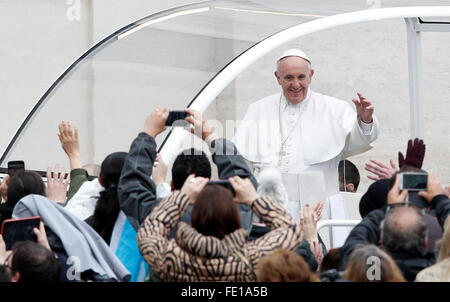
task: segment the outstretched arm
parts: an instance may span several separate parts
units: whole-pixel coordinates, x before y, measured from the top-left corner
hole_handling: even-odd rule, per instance
[[[364,97],[361,93],[357,93],[359,100],[357,99],[352,99],[352,100],[356,107],[357,115],[358,119],[361,119],[364,123],[369,124],[373,122],[373,119],[374,107],[371,101]]]
[[[78,138],[78,130],[75,126],[72,131],[72,126],[70,121],[66,123],[66,122],[62,121],[59,125],[59,131],[58,135],[61,145],[61,146],[68,157],[70,162],[70,169],[72,170],[82,168],[81,161],[81,157],[80,146]]]
[[[166,199],[157,205],[154,209],[146,218],[144,222],[139,228],[137,236],[138,245],[141,253],[152,269],[160,276],[164,273],[164,257],[167,252],[169,242],[168,237],[171,230],[179,221],[189,206],[195,202],[199,193],[208,182],[208,178],[196,177],[190,174],[180,191],[175,191]]]
[[[47,167],[47,179],[46,196],[51,200],[63,206],[65,205],[67,196],[68,179],[68,175],[66,175],[66,168],[62,167],[62,169],[59,168],[59,164],[56,164],[54,169],[52,172],[51,167]]]
[[[372,180],[377,181],[381,179],[389,179],[398,171],[397,167],[392,159],[390,161],[390,167],[376,160],[370,160],[371,163],[366,163],[365,166],[365,170],[374,174],[375,175],[368,175],[367,177]]]
[[[346,144],[344,149],[346,157],[362,152],[366,151],[370,149],[370,144],[376,140],[378,136],[379,132],[378,121],[374,114],[374,105],[362,95],[363,94],[358,93],[359,100],[355,99],[352,100],[355,105],[356,109],[357,116],[357,120],[351,130],[350,134],[347,138]]]
[[[420,191],[419,195],[424,198],[430,203],[431,203],[432,207],[436,209],[436,216],[441,226],[444,227],[445,221],[450,214],[450,201],[445,193],[447,193],[442,187],[439,181],[431,170],[429,174],[428,173],[427,190],[425,191]]]
[[[67,155],[69,159],[70,165],[70,180],[69,189],[67,195],[68,202],[76,193],[80,188],[84,182],[88,181],[88,176],[86,170],[82,169],[81,158],[81,154],[77,128],[72,129],[72,126],[70,121],[67,122],[63,121],[59,124],[59,131],[58,136],[62,147],[64,151]]]
[[[253,174],[234,144],[230,141],[220,137],[216,134],[214,129],[207,119],[198,112],[192,109],[185,109],[191,115],[185,119],[195,127],[190,131],[200,137],[209,145],[212,154],[212,158],[218,169],[219,179],[227,179],[231,177],[238,176],[242,178],[248,178],[256,190],[257,186],[257,182]],[[253,213],[249,205],[239,204],[237,206],[239,213],[242,227],[250,232],[253,221]]]
[[[323,253],[322,244],[319,242],[317,230],[317,223],[320,218],[318,216],[318,208],[323,207],[323,202],[320,201],[315,204],[320,206],[316,206],[311,209],[307,203],[300,213],[300,226],[304,234],[304,238],[308,241],[310,250],[313,254],[318,266],[317,270],[319,270],[323,257]]]
[[[133,227],[137,230],[146,217],[152,210],[157,203],[155,184],[151,178],[153,164],[156,157],[156,143],[154,138],[165,129],[164,125],[169,113],[168,108],[156,108],[147,118],[144,127],[144,131],[139,134],[132,144],[124,164],[118,186],[118,196],[121,209],[126,215]]]

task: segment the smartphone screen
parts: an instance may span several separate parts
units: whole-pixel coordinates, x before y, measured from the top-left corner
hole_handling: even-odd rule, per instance
[[[168,126],[177,126],[184,127],[189,125],[189,123],[187,121],[183,120],[187,117],[188,113],[184,111],[170,111],[167,119],[165,125]]]
[[[426,190],[427,186],[427,182],[428,176],[426,173],[402,173],[402,185],[401,189],[402,189],[410,191],[415,191]]]
[[[8,164],[8,175],[12,176],[13,175],[18,172],[23,171],[25,170],[25,166],[24,161],[9,161]]]
[[[16,219],[9,219],[4,221],[2,225],[1,230],[2,236],[6,246],[6,250],[10,250],[15,242],[29,240],[37,242],[37,238],[33,231],[33,228],[39,228],[41,217],[28,217],[30,218]]]

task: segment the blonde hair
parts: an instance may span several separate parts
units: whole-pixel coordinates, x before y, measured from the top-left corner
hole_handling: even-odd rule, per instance
[[[319,278],[315,274],[311,272],[309,266],[302,257],[293,251],[285,249],[279,249],[262,258],[256,268],[255,272],[257,276],[257,280],[261,282],[320,282]]]
[[[449,257],[450,257],[450,217],[449,215],[446,219],[444,226],[444,232],[442,238],[438,241],[439,247],[440,245],[439,253],[437,261],[438,262],[442,261]]]
[[[372,281],[391,282],[404,282],[405,280],[401,271],[391,256],[376,246],[374,245],[364,245],[354,250],[351,255],[348,262],[344,276],[348,281],[357,282],[368,282]],[[380,259],[380,271],[379,280],[369,280],[367,262],[368,258],[373,256]]]

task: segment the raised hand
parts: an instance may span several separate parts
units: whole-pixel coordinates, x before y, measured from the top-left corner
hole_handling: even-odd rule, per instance
[[[360,118],[363,122],[367,123],[371,123],[373,120],[372,115],[373,117],[374,108],[373,104],[368,100],[360,93],[357,93],[359,100],[355,99],[352,99],[353,103],[355,104],[358,118]]]
[[[421,169],[423,163],[426,147],[422,140],[417,139],[419,138],[415,138],[413,143],[412,139],[408,140],[408,145],[406,155],[406,159],[400,151],[398,154],[399,167],[401,168],[405,165],[407,165],[415,167]]]
[[[188,176],[188,177],[185,181],[180,191],[188,196],[191,204],[195,203],[199,194],[207,184],[209,180],[209,178],[197,177],[196,178],[194,174],[192,174]]]
[[[324,202],[320,201],[319,201],[313,206],[312,210],[314,214],[315,223],[317,224],[317,223],[322,217],[322,211],[324,206]]]
[[[59,165],[60,164],[56,164],[53,172],[49,166],[47,169],[47,182],[46,195],[49,199],[62,205],[66,203],[67,194],[68,180],[68,173],[66,176],[66,169],[63,167],[60,172]]]
[[[310,208],[308,204],[306,204],[300,212],[300,225],[303,231],[306,240],[311,243],[311,242],[318,241],[318,238],[316,224],[317,219],[316,214],[314,210]]]
[[[432,171],[428,172],[427,189],[426,191],[419,191],[418,195],[424,198],[429,202],[431,202],[434,197],[438,195],[447,195],[447,193],[441,185],[439,181]]]
[[[394,184],[391,189],[388,193],[387,200],[387,204],[393,205],[391,204],[401,203],[405,202],[406,199],[408,195],[408,191],[406,190],[400,190],[400,177],[397,173],[396,178]]]
[[[259,198],[259,196],[256,191],[252,183],[249,178],[244,178],[244,179],[238,176],[236,176],[228,178],[236,194],[234,198],[234,202],[239,203],[245,204],[251,206],[251,205],[255,199]]]
[[[168,117],[169,113],[170,112],[168,108],[163,108],[157,107],[146,119],[143,131],[154,138],[166,129],[165,123]]]
[[[190,115],[184,119],[194,126],[194,128],[189,128],[190,132],[196,135],[204,140],[211,135],[215,134],[215,129],[202,114],[197,111],[193,109],[186,109],[185,111]]]
[[[375,181],[382,179],[390,179],[398,170],[393,160],[391,158],[390,163],[391,167],[389,167],[376,160],[371,160],[369,161],[373,164],[367,163],[365,165],[365,170],[374,174],[375,174],[375,176],[371,175],[366,176]]]
[[[66,122],[62,121],[59,125],[59,131],[58,136],[62,147],[65,152],[68,156],[70,161],[70,166],[71,170],[76,169],[82,167],[81,162],[80,146],[78,136],[78,131],[76,127],[72,130],[72,126],[70,122]]]
[[[158,152],[155,162],[153,166],[152,174],[152,178],[155,184],[158,185],[164,182],[165,182],[166,177],[167,173],[167,167],[159,153]]]

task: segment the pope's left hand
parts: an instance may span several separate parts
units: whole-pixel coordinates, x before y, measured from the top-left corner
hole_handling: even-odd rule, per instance
[[[370,101],[365,98],[362,94],[358,93],[357,94],[360,100],[354,99],[352,99],[353,103],[355,104],[358,118],[360,118],[363,122],[367,123],[371,123],[373,121],[372,116],[374,111],[374,107]]]

